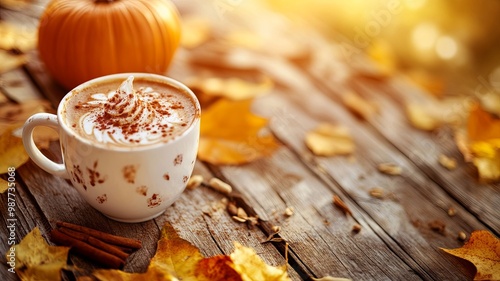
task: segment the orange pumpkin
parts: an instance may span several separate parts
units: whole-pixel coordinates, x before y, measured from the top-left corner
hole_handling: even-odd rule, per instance
[[[39,56],[52,76],[65,88],[70,89],[90,79],[108,74],[124,72],[144,72],[165,74],[179,44],[181,27],[179,14],[174,4],[167,0],[52,0],[48,5],[41,18],[38,36],[38,44]]]

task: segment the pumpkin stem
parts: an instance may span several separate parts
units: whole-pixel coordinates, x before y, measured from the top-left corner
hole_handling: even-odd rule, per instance
[[[117,1],[118,0],[94,0],[95,3],[109,3]]]

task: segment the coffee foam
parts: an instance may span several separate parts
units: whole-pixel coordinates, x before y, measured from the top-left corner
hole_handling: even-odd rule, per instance
[[[65,109],[66,123],[79,135],[90,141],[109,146],[128,147],[149,145],[174,139],[188,129],[193,121],[199,114],[191,97],[183,90],[159,81],[155,82],[139,79],[134,82],[134,77],[130,76],[124,81],[113,81],[90,87],[74,93],[67,103]]]

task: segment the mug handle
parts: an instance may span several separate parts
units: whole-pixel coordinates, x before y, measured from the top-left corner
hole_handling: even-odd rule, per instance
[[[64,164],[57,163],[49,159],[44,155],[40,152],[39,148],[35,144],[33,137],[33,132],[36,126],[43,126],[50,127],[54,129],[59,132],[59,123],[56,115],[47,113],[38,113],[28,118],[23,127],[22,136],[23,143],[26,151],[31,159],[41,168],[47,172],[57,176],[69,179],[69,175],[66,169]]]

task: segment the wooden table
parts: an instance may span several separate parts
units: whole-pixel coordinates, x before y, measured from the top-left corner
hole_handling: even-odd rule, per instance
[[[445,253],[438,248],[458,248],[464,244],[456,237],[460,231],[469,235],[473,230],[484,229],[500,236],[500,185],[479,183],[474,167],[464,162],[454,142],[451,129],[444,126],[431,133],[416,129],[409,124],[404,111],[406,102],[428,100],[427,95],[398,75],[383,77],[362,57],[345,57],[339,52],[338,43],[328,41],[318,33],[297,27],[268,10],[235,16],[240,7],[234,7],[211,19],[216,27],[251,28],[249,19],[259,16],[260,30],[281,35],[268,41],[269,49],[254,50],[243,47],[222,50],[216,41],[194,49],[180,48],[168,75],[182,81],[193,75],[207,73],[214,76],[249,77],[264,75],[271,77],[275,85],[271,93],[255,100],[255,111],[271,120],[269,128],[281,143],[279,149],[271,156],[241,166],[213,165],[198,160],[194,173],[203,175],[207,179],[215,176],[231,184],[247,204],[247,211],[256,213],[262,220],[257,227],[250,228],[233,220],[220,205],[224,195],[205,187],[185,191],[179,200],[161,216],[148,222],[133,224],[120,223],[107,218],[86,204],[68,182],[44,172],[31,161],[17,169],[16,237],[20,240],[37,225],[46,237],[58,220],[71,222],[116,234],[142,239],[144,247],[129,258],[124,270],[132,272],[143,272],[154,254],[161,226],[169,221],[180,236],[194,244],[206,256],[232,253],[234,240],[253,248],[269,265],[285,264],[285,246],[284,242],[262,243],[272,231],[274,225],[282,226],[279,236],[288,242],[288,269],[292,280],[306,280],[312,277],[334,276],[362,280],[471,280],[475,269],[469,264]],[[27,65],[1,74],[1,90],[9,96],[20,100],[45,96],[55,107],[65,93],[46,72],[34,50]],[[356,150],[352,156],[316,157],[304,145],[304,135],[322,121],[349,127],[355,140]],[[350,90],[379,105],[380,111],[368,119],[359,118],[341,104],[341,94]],[[0,9],[2,20],[35,27],[46,1],[39,0],[19,10]],[[207,7],[197,1],[176,1],[182,16],[207,11]],[[400,176],[384,175],[377,170],[377,164],[392,161],[404,170]],[[441,153],[458,159],[458,168],[450,171],[441,166],[436,159]],[[352,211],[352,216],[347,216],[331,202],[334,195],[339,196]],[[69,262],[89,270],[97,266],[72,254]],[[3,226],[0,230],[0,253],[7,252],[7,229]],[[15,276],[6,272],[7,266],[2,256],[0,280],[16,280]],[[7,195],[1,194],[1,220],[6,223]],[[381,199],[370,196],[369,191],[375,187],[381,187],[387,196]],[[56,141],[46,153],[57,159],[60,151]],[[436,221],[446,228],[440,233],[429,226]],[[287,207],[294,207],[293,216],[283,215]],[[351,231],[355,224],[362,226],[359,234]],[[70,281],[76,277],[69,273],[64,277]],[[450,209],[456,210],[456,215],[449,216]],[[285,43],[282,47],[272,46],[276,43]]]

